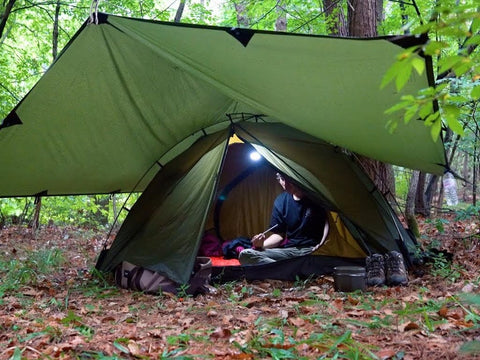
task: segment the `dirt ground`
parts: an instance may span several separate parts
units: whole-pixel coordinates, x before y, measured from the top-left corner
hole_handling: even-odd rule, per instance
[[[95,260],[102,246],[106,232],[68,227],[42,227],[36,236],[26,227],[8,227],[0,230],[0,261],[6,268],[1,271],[0,310],[0,359],[158,359],[162,358],[205,359],[256,359],[261,358],[284,359],[340,358],[375,359],[480,359],[479,269],[480,265],[479,224],[477,217],[455,222],[451,214],[439,220],[420,220],[424,248],[431,244],[453,256],[451,264],[442,258],[410,270],[408,286],[375,288],[362,293],[339,293],[334,291],[332,278],[328,276],[296,282],[269,281],[228,283],[211,287],[211,293],[193,298],[169,295],[154,296],[117,289],[108,280],[102,281],[91,275]],[[60,262],[59,266],[44,267],[56,259]]]

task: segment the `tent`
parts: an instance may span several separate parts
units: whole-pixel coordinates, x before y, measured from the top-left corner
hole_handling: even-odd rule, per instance
[[[379,89],[383,75],[403,48],[421,43],[424,39],[409,36],[368,39],[340,38],[169,23],[98,14],[98,24],[86,21],[42,78],[3,121],[0,127],[1,158],[0,197],[15,196],[85,194],[143,191],[141,198],[131,211],[109,252],[96,266],[107,271],[124,258],[163,272],[176,281],[185,282],[189,275],[216,196],[230,137],[234,134],[258,150],[273,167],[287,173],[337,216],[353,238],[363,243],[360,247],[364,252],[398,248],[408,243],[406,232],[385,200],[350,157],[353,152],[382,161],[441,175],[447,165],[442,141],[433,142],[421,118],[399,126],[394,134],[387,133],[385,111],[403,96],[393,88]],[[427,72],[413,75],[403,92],[410,93],[432,84],[431,58],[426,57]],[[245,230],[252,231],[265,225],[260,222]]]

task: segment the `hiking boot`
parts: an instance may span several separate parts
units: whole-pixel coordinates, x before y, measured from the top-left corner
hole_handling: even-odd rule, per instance
[[[406,285],[408,282],[407,272],[402,254],[396,251],[391,251],[385,255],[386,279],[387,284],[395,286],[398,285]]]
[[[366,258],[366,282],[367,286],[380,286],[384,285],[386,280],[385,275],[385,266],[384,257],[380,254],[374,254]]]

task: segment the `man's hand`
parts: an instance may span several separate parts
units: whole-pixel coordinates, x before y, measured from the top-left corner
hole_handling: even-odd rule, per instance
[[[266,237],[264,233],[261,233],[254,236],[253,236],[251,240],[253,248],[257,249],[263,249],[265,240],[266,240]]]

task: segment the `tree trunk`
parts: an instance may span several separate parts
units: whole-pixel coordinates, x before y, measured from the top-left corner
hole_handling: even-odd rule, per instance
[[[39,222],[41,207],[42,197],[40,196],[36,196],[35,199],[34,203],[35,207],[32,220],[31,222],[32,232],[33,236],[35,237],[40,224]]]
[[[383,0],[376,0],[376,23],[378,24],[384,21],[385,18],[383,8]]]
[[[355,37],[372,37],[377,36],[376,21],[378,16],[375,0],[348,0],[348,23],[349,35]],[[360,162],[367,173],[374,182],[377,187],[389,200],[393,200],[395,196],[395,182],[393,168],[392,166],[375,160],[364,157],[360,157]],[[389,136],[386,131],[385,136]]]
[[[358,156],[359,161],[364,170],[370,178],[381,193],[390,201],[395,201],[395,178],[393,168],[391,165],[387,164],[362,156]]]
[[[53,60],[55,60],[57,56],[58,52],[58,41],[59,33],[58,29],[59,25],[60,2],[60,0],[57,0],[56,6],[55,9],[55,14],[53,27],[52,46],[52,52]]]
[[[92,195],[93,201],[96,206],[96,210],[91,216],[91,220],[93,225],[101,225],[105,226],[108,225],[108,210],[110,197],[109,196],[101,195]]]
[[[432,214],[432,204],[435,196],[437,192],[437,185],[439,177],[435,175],[432,175],[427,186],[425,193],[425,205],[428,215]],[[437,208],[441,207],[443,200],[443,184],[440,184],[440,187],[438,191],[437,203],[436,204]],[[452,130],[448,127],[444,139],[444,143],[447,144],[452,140],[453,134]],[[452,154],[454,154],[453,150],[448,158],[452,159]],[[436,213],[435,208],[433,213]]]
[[[425,189],[426,175],[424,172],[420,172],[418,182],[416,194],[415,199],[415,214],[420,214],[428,218],[428,214],[425,202],[425,195],[424,191]]]
[[[9,0],[5,6],[5,1],[3,1],[2,7],[2,11],[0,19],[0,39],[2,38],[4,29],[5,29],[8,18],[11,13],[16,0]]]
[[[464,153],[463,165],[463,169],[462,174],[463,172],[463,177],[466,181],[464,182],[463,187],[462,199],[465,203],[469,201],[468,194],[469,196],[469,185],[468,180],[469,182],[470,176],[468,162],[469,158],[467,153]]]
[[[326,25],[327,34],[337,36],[348,36],[348,27],[343,8],[341,3],[337,0],[323,0],[323,5],[327,24]]]
[[[440,181],[440,191],[439,189],[436,205],[436,209],[440,209],[443,207],[444,193],[443,178],[442,176],[442,181]]]
[[[376,20],[378,15],[376,11],[376,0],[350,0],[348,3],[348,15],[349,35],[356,37],[373,37],[377,35]]]
[[[239,1],[241,2],[236,2],[234,3],[236,14],[237,12],[237,23],[239,27],[248,28],[250,24],[248,15],[247,10],[247,2],[245,1]]]
[[[175,14],[174,22],[179,23],[181,20],[185,6],[185,1],[187,0],[181,0],[177,9],[176,16]]]
[[[417,221],[415,217],[415,200],[417,192],[417,186],[418,186],[420,171],[413,171],[412,175],[410,179],[406,202],[405,214],[406,220],[408,227],[417,238],[420,234]]]
[[[478,167],[478,162],[479,156],[477,153],[477,142],[474,142],[474,148],[473,157],[474,155],[473,162],[473,166],[472,187],[472,202],[473,206],[476,206],[477,194],[477,188],[476,183]],[[475,133],[475,139],[478,139],[480,131],[479,128],[478,124],[476,124]]]
[[[285,2],[284,0],[280,0],[279,2],[278,0],[276,7],[276,11],[278,15],[277,19],[275,23],[275,31],[286,31],[287,29],[287,21],[285,9]]]
[[[432,205],[434,197],[437,192],[437,188],[439,177],[440,176],[435,175],[431,175],[428,182],[425,192],[425,204],[426,212],[429,217],[432,212]]]

